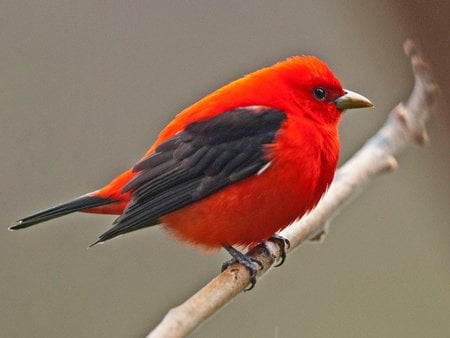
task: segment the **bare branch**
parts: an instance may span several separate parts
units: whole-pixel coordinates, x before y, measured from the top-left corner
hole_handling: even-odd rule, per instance
[[[415,44],[408,39],[404,45],[405,54],[410,58],[415,79],[415,85],[409,98],[405,104],[401,103],[392,110],[384,126],[350,159],[337,171],[332,184],[327,192],[316,208],[307,215],[284,230],[281,235],[289,239],[291,245],[289,250],[293,250],[306,240],[316,240],[322,238],[330,221],[337,215],[341,207],[352,197],[360,191],[363,185],[378,174],[395,170],[398,166],[395,157],[404,147],[414,143],[422,145],[429,139],[425,129],[425,123],[429,117],[438,92],[438,87],[433,81],[428,66],[422,59]],[[238,264],[234,264],[215,278],[185,302],[169,311],[162,321],[148,336],[152,338],[161,337],[184,337],[238,294],[245,289],[249,283],[250,275],[246,268]],[[258,278],[267,271],[280,256],[280,248],[274,242],[266,242],[249,251],[249,255],[263,262],[263,267],[258,273]]]

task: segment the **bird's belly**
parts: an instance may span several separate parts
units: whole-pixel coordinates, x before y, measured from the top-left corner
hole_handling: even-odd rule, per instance
[[[279,161],[258,176],[253,176],[223,189],[200,201],[164,216],[161,219],[169,231],[182,240],[198,245],[211,248],[219,247],[225,244],[247,246],[262,242],[300,217],[317,203],[328,184],[317,184],[320,177],[319,168],[306,168],[301,164]]]

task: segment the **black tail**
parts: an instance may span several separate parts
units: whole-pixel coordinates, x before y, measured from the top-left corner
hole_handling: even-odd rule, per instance
[[[39,223],[55,218],[78,211],[108,204],[115,202],[114,200],[109,199],[95,196],[83,195],[71,201],[64,203],[58,205],[48,209],[39,212],[27,217],[18,220],[16,225],[10,227],[9,230],[16,230],[26,228],[35,224]]]

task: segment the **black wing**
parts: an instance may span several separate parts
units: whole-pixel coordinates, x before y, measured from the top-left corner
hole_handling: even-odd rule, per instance
[[[264,146],[272,143],[286,116],[281,110],[260,106],[251,106],[234,109],[207,120],[190,124],[183,130],[157,147],[153,154],[137,163],[133,170],[139,173],[123,188],[123,192],[132,191],[133,198],[122,215],[115,220],[113,227],[100,236],[96,243],[105,241],[122,234],[159,223],[158,219],[162,216],[208,196],[221,188],[258,173],[270,161],[265,157]]]

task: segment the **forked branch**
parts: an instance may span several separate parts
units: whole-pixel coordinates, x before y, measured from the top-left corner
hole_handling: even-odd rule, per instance
[[[329,223],[338,213],[343,205],[354,195],[360,192],[363,185],[380,173],[394,170],[398,167],[395,157],[404,147],[415,143],[422,145],[428,140],[425,124],[429,117],[438,92],[438,87],[432,79],[429,68],[422,59],[415,44],[408,39],[404,45],[405,54],[410,58],[415,79],[415,85],[407,101],[398,105],[391,111],[387,120],[381,129],[350,159],[337,171],[332,184],[316,208],[307,215],[284,230],[280,235],[287,238],[291,244],[289,251],[293,250],[306,240],[313,240],[320,239],[324,234]],[[147,337],[184,337],[195,329],[207,318],[213,314],[246,288],[249,283],[250,277],[248,270],[239,264],[234,264],[220,274],[182,304],[170,310],[159,324]],[[280,249],[275,242],[267,242],[252,249],[248,254],[262,262],[264,267],[258,272],[258,277],[265,273],[280,256]]]

